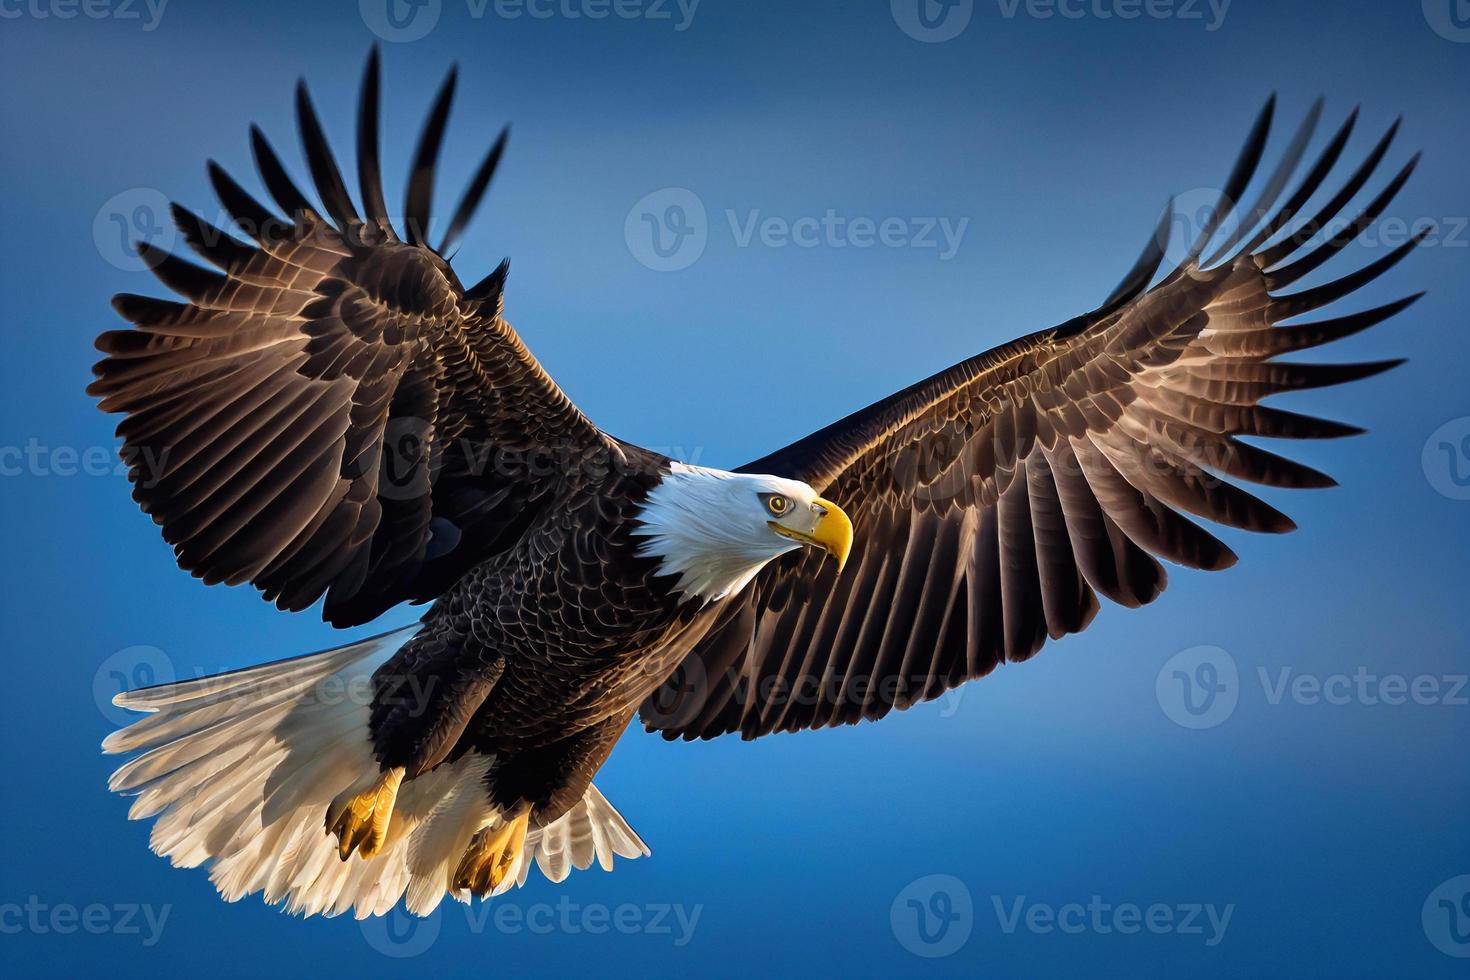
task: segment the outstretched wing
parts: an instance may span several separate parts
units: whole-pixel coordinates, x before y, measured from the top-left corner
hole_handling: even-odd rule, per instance
[[[1282,487],[1330,487],[1330,477],[1240,440],[1241,435],[1289,439],[1341,437],[1361,430],[1263,405],[1269,395],[1366,378],[1398,362],[1320,365],[1276,360],[1363,330],[1404,309],[1416,296],[1367,311],[1306,324],[1279,325],[1347,295],[1403,259],[1417,237],[1361,270],[1317,288],[1282,292],[1356,238],[1386,208],[1415,165],[1411,160],[1356,217],[1324,240],[1320,235],[1364,185],[1387,151],[1393,129],[1313,216],[1301,219],[1349,140],[1354,113],[1279,207],[1320,113],[1316,105],[1232,235],[1224,236],[1219,223],[1245,189],[1261,157],[1273,109],[1267,103],[1214,213],[1178,268],[1148,290],[1164,252],[1170,211],[1133,270],[1101,309],[954,366],[745,467],[807,481],[852,514],[858,539],[844,573],[810,549],[780,558],[722,612],[722,618],[676,674],[644,705],[644,723],[668,737],[706,738],[738,730],[745,737],[873,720],[1036,653],[1047,639],[1084,630],[1099,609],[1097,594],[1129,607],[1154,601],[1167,582],[1160,558],[1191,568],[1222,569],[1237,560],[1229,548],[1182,513],[1238,528],[1278,533],[1294,528],[1287,517],[1230,481],[1241,480]],[[1203,251],[1217,236],[1226,238],[1207,260]]]
[[[385,210],[378,156],[379,62],[374,50],[364,77],[359,116],[358,165],[363,213],[352,202],[303,83],[296,101],[300,133],[321,209],[306,199],[258,128],[251,131],[259,175],[286,217],[266,209],[213,162],[208,172],[225,209],[253,241],[246,243],[175,204],[174,216],[184,239],[215,271],[143,246],[155,274],[187,302],[120,294],[113,305],[135,327],[102,333],[92,392],[106,411],[126,414],[118,427],[138,503],[160,525],[181,566],[209,583],[251,583],[283,609],[303,609],[325,594],[324,617],[340,626],[364,622],[398,601],[431,599],[466,569],[514,537],[579,471],[574,462],[619,452],[546,375],[501,315],[506,265],[466,290],[441,255],[463,230],[501,158],[504,132],[486,156],[435,251],[426,245],[435,168],[455,82],[452,70],[430,113],[414,157],[400,233]]]

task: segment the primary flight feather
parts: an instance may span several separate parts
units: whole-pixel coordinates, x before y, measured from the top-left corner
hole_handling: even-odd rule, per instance
[[[1323,488],[1330,477],[1239,438],[1334,438],[1359,429],[1261,404],[1271,395],[1368,377],[1397,362],[1317,365],[1277,358],[1346,337],[1398,313],[1417,297],[1308,323],[1281,324],[1345,297],[1404,258],[1420,235],[1361,269],[1313,288],[1291,288],[1375,222],[1415,167],[1412,159],[1333,235],[1328,230],[1379,169],[1397,125],[1340,184],[1329,183],[1357,120],[1351,115],[1299,175],[1322,106],[1314,106],[1247,207],[1240,205],[1266,147],[1274,103],[1262,112],[1212,214],[1176,267],[1161,277],[1170,211],[1125,279],[1098,309],[962,362],[734,472],[685,465],[605,434],[551,380],[504,318],[505,263],[466,288],[444,256],[464,231],[504,152],[502,132],[431,248],[433,183],[456,77],[450,72],[416,146],[402,216],[389,218],[378,159],[380,62],[374,51],[361,86],[355,203],[303,84],[295,108],[317,203],[307,197],[258,128],[250,141],[273,211],[212,162],[209,176],[235,228],[230,233],[177,205],[173,213],[184,240],[212,269],[143,245],[150,267],[181,301],[119,295],[113,305],[133,327],[102,333],[92,393],[116,413],[137,501],[159,526],[183,567],[209,583],[250,583],[288,611],[323,602],[324,617],[339,627],[365,623],[399,602],[434,602],[419,625],[316,655],[122,694],[117,703],[150,714],[106,739],[107,751],[137,753],[112,776],[111,788],[136,796],[129,816],[156,819],[151,844],[179,866],[204,865],[227,900],[256,892],[299,913],[381,915],[401,901],[414,913],[521,884],[534,862],[551,878],[649,851],[591,781],[634,714],[668,738],[745,737],[858,722],[926,700],[1090,624],[1103,597],[1128,607],[1152,602],[1166,585],[1163,561],[1211,571],[1235,563],[1231,550],[1186,514],[1231,527],[1278,533],[1294,525],[1236,482]]]

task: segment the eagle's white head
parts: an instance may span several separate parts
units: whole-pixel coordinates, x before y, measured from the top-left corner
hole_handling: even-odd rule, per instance
[[[671,472],[652,490],[637,517],[639,523],[632,533],[643,538],[638,554],[660,558],[660,574],[679,576],[676,587],[688,597],[711,601],[737,593],[772,559],[803,546],[819,547],[844,564],[853,541],[853,524],[840,507],[820,497],[813,488],[803,482],[767,475],[740,474],[674,462]]]

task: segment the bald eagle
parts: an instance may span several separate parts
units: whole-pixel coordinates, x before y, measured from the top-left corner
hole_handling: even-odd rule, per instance
[[[113,306],[132,327],[103,332],[91,391],[118,424],[137,502],[161,529],[182,567],[208,583],[251,584],[284,611],[323,603],[324,619],[341,628],[365,623],[399,602],[433,603],[418,625],[316,654],[121,694],[116,703],[148,714],[105,739],[105,751],[135,754],[112,775],[110,788],[134,796],[130,818],[156,818],[151,846],[181,867],[205,866],[226,901],[255,893],[301,914],[431,912],[443,899],[493,895],[524,882],[533,863],[550,878],[650,851],[591,781],[634,716],[669,740],[761,735],[850,724],[910,707],[1089,626],[1104,598],[1130,608],[1153,602],[1166,586],[1163,560],[1192,569],[1225,569],[1237,556],[1185,513],[1234,528],[1284,533],[1293,522],[1233,481],[1299,488],[1332,486],[1331,478],[1240,438],[1327,439],[1362,430],[1262,404],[1270,395],[1367,378],[1398,362],[1317,365],[1277,359],[1375,326],[1418,297],[1314,322],[1281,324],[1346,296],[1402,260],[1424,233],[1333,282],[1290,289],[1377,220],[1415,167],[1412,159],[1350,220],[1333,225],[1387,154],[1397,123],[1340,185],[1328,182],[1355,126],[1354,112],[1297,177],[1322,108],[1314,105],[1247,207],[1237,206],[1264,154],[1274,103],[1265,105],[1210,217],[1162,278],[1171,208],[1118,288],[1096,309],[963,361],[735,471],[688,465],[610,436],[580,411],[539,365],[504,317],[505,263],[467,288],[447,259],[496,171],[506,135],[491,146],[437,242],[430,245],[432,188],[456,76],[441,88],[416,147],[400,221],[389,220],[378,157],[380,67],[376,50],[367,61],[358,117],[356,202],[350,194],[303,83],[295,95],[299,130],[317,201],[304,194],[259,128],[249,135],[271,210],[212,162],[208,174],[236,230],[230,233],[175,204],[172,217],[205,268],[144,244],[140,253],[178,301],[119,294]]]

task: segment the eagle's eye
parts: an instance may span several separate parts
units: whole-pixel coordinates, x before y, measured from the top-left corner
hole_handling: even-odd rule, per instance
[[[779,494],[770,494],[765,496],[765,502],[767,508],[771,514],[778,517],[783,515],[789,511],[791,507],[791,502],[789,498]]]

